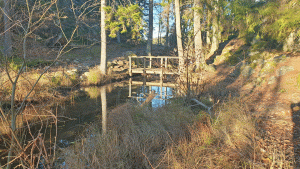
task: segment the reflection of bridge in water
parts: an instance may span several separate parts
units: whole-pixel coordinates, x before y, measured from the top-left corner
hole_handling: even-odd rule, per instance
[[[168,82],[169,83],[163,83],[162,79],[158,82],[146,82],[146,80],[142,81],[133,81],[130,78],[129,83],[129,95],[128,97],[138,101],[139,102],[144,102],[150,95],[155,93],[155,97],[153,99],[151,103],[153,108],[158,107],[167,104],[168,100],[169,99],[174,97],[176,85],[172,83]],[[137,86],[144,86],[142,87],[135,87]]]

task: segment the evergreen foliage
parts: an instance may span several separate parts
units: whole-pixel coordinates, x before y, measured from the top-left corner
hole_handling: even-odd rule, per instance
[[[122,6],[118,6],[118,9],[114,10],[111,6],[106,6],[107,18],[106,23],[107,27],[110,31],[110,33],[109,37],[114,38],[117,36],[117,32],[130,35],[131,39],[140,39],[142,36],[141,32],[143,28],[142,25],[142,15],[143,17],[142,9],[136,4],[130,4],[132,5]]]

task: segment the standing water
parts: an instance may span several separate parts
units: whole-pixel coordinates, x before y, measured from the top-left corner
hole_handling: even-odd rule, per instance
[[[68,146],[70,141],[74,140],[76,136],[80,135],[80,133],[84,127],[86,125],[93,122],[97,119],[101,119],[104,124],[103,128],[105,128],[106,119],[107,115],[102,113],[102,109],[107,109],[106,113],[109,113],[109,110],[117,106],[126,102],[131,101],[141,104],[145,102],[152,95],[153,97],[147,104],[153,108],[157,108],[162,106],[168,103],[168,99],[172,98],[175,93],[174,85],[158,83],[141,83],[129,80],[129,82],[123,82],[115,83],[99,87],[87,87],[79,89],[74,97],[73,101],[67,104],[61,109],[61,113],[69,119],[72,119],[63,122],[59,127],[60,129],[58,133],[59,143],[61,143],[61,146]],[[166,87],[171,86],[173,87]]]

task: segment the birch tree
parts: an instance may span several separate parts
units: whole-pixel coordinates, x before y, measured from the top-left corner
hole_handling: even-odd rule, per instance
[[[100,13],[101,11],[101,25],[100,23],[101,29],[101,55],[100,70],[102,74],[106,74],[106,67],[107,69],[106,60],[107,59],[106,52],[106,39],[105,22],[105,10],[106,2],[105,0],[101,0]]]
[[[149,0],[149,32],[148,36],[147,51],[147,55],[150,56],[151,56],[152,52],[153,35],[153,0]]]

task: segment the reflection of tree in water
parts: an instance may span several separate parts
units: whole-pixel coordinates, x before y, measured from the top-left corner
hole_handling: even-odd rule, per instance
[[[107,121],[107,107],[106,92],[106,86],[102,86],[104,87],[101,87],[100,91],[101,93],[101,97],[102,113],[102,129],[103,133],[106,133]]]

